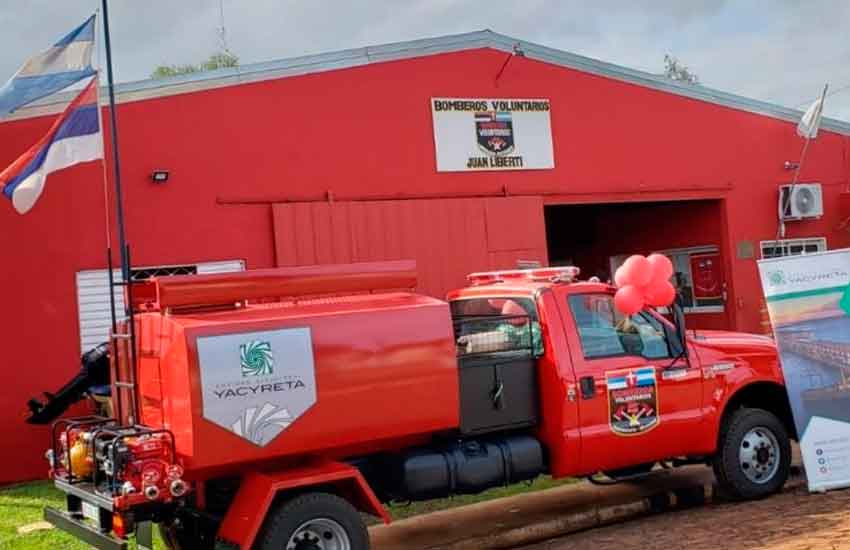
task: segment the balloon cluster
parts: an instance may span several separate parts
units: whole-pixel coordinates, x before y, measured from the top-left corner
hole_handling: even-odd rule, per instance
[[[670,280],[673,274],[673,266],[669,258],[661,254],[654,253],[646,257],[639,255],[630,256],[617,270],[614,277],[615,283],[618,288],[614,299],[616,308],[626,315],[630,316],[640,311],[645,305],[656,306],[670,306],[675,298],[676,292]]]

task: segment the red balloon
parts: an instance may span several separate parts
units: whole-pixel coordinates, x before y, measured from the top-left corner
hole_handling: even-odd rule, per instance
[[[644,296],[642,290],[633,285],[625,285],[616,292],[614,299],[615,305],[619,311],[625,315],[630,316],[640,311],[644,305]]]
[[[614,280],[615,284],[618,288],[625,286],[627,284],[624,277],[624,273],[623,266],[620,266],[616,271],[614,276]]]
[[[657,253],[648,255],[647,260],[650,264],[652,268],[652,281],[668,280],[672,277],[674,270],[671,260],[665,255]]]
[[[675,299],[676,292],[671,282],[667,280],[661,281],[653,281],[645,292],[645,299],[647,304],[653,306],[668,306],[672,304]]]
[[[644,287],[650,283],[653,275],[652,266],[649,262],[646,257],[639,255],[634,255],[629,257],[621,267],[623,271],[622,278],[623,286],[632,285],[639,287]]]

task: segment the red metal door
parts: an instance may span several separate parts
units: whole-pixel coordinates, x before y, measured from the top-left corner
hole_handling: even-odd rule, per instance
[[[496,269],[517,268],[517,260],[531,260],[547,266],[547,259],[542,200],[538,197],[510,197],[483,199],[430,199],[379,201],[275,204],[273,208],[276,262],[278,266],[293,266],[409,259],[416,259],[419,276],[419,292],[443,298],[448,291],[466,285],[466,275],[472,272]]]
[[[565,289],[558,300],[565,323],[575,377],[578,382],[576,399],[579,403],[581,446],[580,468],[582,472],[609,470],[686,454],[694,447],[701,420],[702,376],[698,364],[690,369],[682,358],[674,362],[659,319],[645,311],[626,319],[614,309],[613,296],[609,294],[567,294]]]

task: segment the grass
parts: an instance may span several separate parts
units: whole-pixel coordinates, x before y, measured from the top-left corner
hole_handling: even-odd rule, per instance
[[[0,550],[88,550],[90,547],[58,529],[37,530],[23,534],[18,531],[20,527],[43,521],[43,510],[45,506],[64,507],[64,495],[47,482],[38,482],[8,487],[0,490]],[[156,549],[165,549],[158,539],[155,545]]]
[[[87,546],[68,534],[56,529],[37,530],[26,533],[19,533],[18,528],[43,521],[43,507],[48,506],[62,508],[64,504],[64,495],[45,481],[8,487],[0,490],[0,550],[88,550]],[[434,511],[448,509],[478,502],[534,491],[546,489],[572,482],[572,480],[554,480],[548,477],[541,477],[531,483],[521,483],[489,490],[477,495],[466,495],[409,504],[391,504],[388,509],[392,518],[397,520]],[[157,549],[165,549],[158,537],[154,544]]]

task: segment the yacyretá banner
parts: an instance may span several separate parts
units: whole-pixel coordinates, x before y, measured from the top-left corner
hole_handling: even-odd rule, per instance
[[[759,270],[783,370],[810,490],[819,491],[850,486],[850,249],[822,253],[760,260]]]

